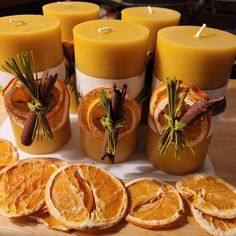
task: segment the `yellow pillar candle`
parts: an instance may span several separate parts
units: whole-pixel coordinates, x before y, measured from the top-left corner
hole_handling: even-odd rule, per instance
[[[84,2],[56,2],[54,3],[50,3],[43,6],[43,11],[44,15],[49,16],[55,17],[60,20],[61,26],[61,32],[62,40],[63,42],[68,41],[72,41],[73,39],[73,34],[72,30],[74,26],[80,23],[91,20],[95,20],[99,18],[99,11],[100,9],[98,5],[92,3]]]
[[[203,28],[199,31],[200,27],[196,26],[174,26],[162,29],[158,32],[156,56],[154,75],[157,79],[163,81],[170,76],[174,76],[178,79],[187,81],[200,88],[206,91],[210,97],[220,96],[224,94],[224,92],[236,54],[236,37],[233,35],[224,31],[211,28]]]
[[[136,97],[141,90],[144,84],[144,73],[146,61],[147,45],[149,32],[147,28],[136,23],[125,22],[118,20],[96,20],[82,23],[76,26],[73,30],[74,37],[75,57],[77,81],[77,85],[80,92],[83,95],[93,88],[106,85],[111,86],[114,82],[118,84],[118,86],[124,83],[128,84],[128,93],[132,97]]]
[[[65,68],[63,62],[63,52],[61,43],[60,26],[60,21],[54,18],[38,15],[16,15],[12,16],[0,17],[0,74],[1,78],[0,81],[0,85],[4,86],[8,83],[11,76],[3,70],[2,66],[6,60],[10,57],[15,57],[17,53],[21,53],[25,51],[33,51],[34,57],[36,63],[37,71],[44,71],[47,69],[55,69],[49,72],[55,72],[59,73],[59,78],[65,77]]]
[[[130,22],[135,22],[141,24],[145,26],[150,30],[148,46],[148,51],[153,52],[155,51],[156,44],[157,32],[161,29],[165,27],[177,25],[179,24],[180,17],[180,13],[174,10],[164,8],[156,7],[152,7],[148,6],[150,7],[133,7],[127,8],[122,11],[122,20]]]

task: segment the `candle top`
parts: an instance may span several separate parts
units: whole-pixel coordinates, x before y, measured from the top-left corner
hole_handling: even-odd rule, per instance
[[[143,26],[136,23],[131,23],[118,20],[93,20],[95,21],[90,21],[82,23],[74,27],[73,32],[74,32],[74,36],[80,37],[89,41],[97,41],[109,43],[114,43],[121,44],[127,42],[127,43],[137,41],[143,40],[143,39],[148,37],[149,31],[146,27]]]
[[[150,21],[165,21],[171,19],[180,18],[180,13],[177,11],[165,8],[155,7],[129,7],[131,8],[127,8],[122,11],[122,14],[129,15],[135,18],[145,18],[145,20]]]
[[[71,2],[67,1],[69,2],[56,2],[47,4],[43,6],[43,10],[45,10],[52,13],[55,13],[67,15],[67,14],[76,15],[90,14],[90,13],[99,11],[99,6],[95,4],[86,2]]]
[[[198,32],[201,27],[199,26],[173,26],[161,29],[158,33],[158,39],[164,40],[176,45],[178,45],[182,47],[187,47],[207,49],[217,49],[234,48],[236,51],[236,36],[230,33],[220,30],[206,27],[201,33],[200,37],[195,37],[196,33]]]
[[[3,34],[10,35],[8,34],[17,35],[23,34],[36,33],[42,31],[47,31],[56,27],[60,27],[60,23],[58,19],[51,17],[44,16],[40,15],[14,15],[10,16],[0,17],[0,35],[5,35]]]

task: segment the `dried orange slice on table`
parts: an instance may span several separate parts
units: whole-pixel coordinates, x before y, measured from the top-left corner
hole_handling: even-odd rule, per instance
[[[0,185],[0,214],[4,216],[11,217],[16,217],[28,215],[40,209],[44,204],[45,187],[52,173],[57,170],[58,166],[65,162],[61,160],[54,158],[31,158],[17,161],[13,163],[8,166],[1,172]]]
[[[177,182],[176,185],[178,192],[186,199],[190,206],[191,211],[195,219],[199,224],[202,227],[209,233],[213,235],[220,236],[232,236],[236,235],[236,188],[231,185],[222,179],[216,176],[211,176],[203,174],[197,174],[185,177]]]
[[[128,182],[126,185],[129,200],[129,204],[127,212],[126,220],[132,224],[146,228],[158,228],[167,226],[171,225],[176,222],[181,218],[181,215],[184,211],[182,199],[174,187],[169,184],[161,182],[159,180],[151,178],[141,178]]]
[[[209,234],[217,236],[235,236],[236,234],[236,218],[230,219],[225,219],[211,216],[204,213],[193,207],[193,205],[191,205],[191,211],[195,219],[199,224],[200,226],[206,230]]]
[[[52,175],[47,185],[45,198],[47,206],[51,215],[60,222],[67,227],[75,229],[81,229],[108,228],[119,222],[125,214],[127,207],[127,197],[125,188],[122,183],[108,172],[93,165],[85,164],[72,164],[60,168]]]
[[[16,149],[11,142],[8,141],[4,139],[0,139],[0,170],[7,166],[9,164],[17,160],[18,160],[18,154]]]
[[[178,192],[186,199],[192,203],[194,207],[206,214],[217,217],[231,219],[236,217],[236,188],[226,182],[222,179],[216,176],[212,176],[201,174],[194,174],[196,175],[189,176],[182,179],[177,182],[176,185]]]

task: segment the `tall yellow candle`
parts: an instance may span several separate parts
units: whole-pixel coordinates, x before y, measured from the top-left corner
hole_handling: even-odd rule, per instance
[[[97,5],[92,3],[84,2],[56,2],[54,3],[50,3],[43,6],[43,11],[44,15],[49,16],[55,17],[60,20],[61,26],[61,32],[62,40],[63,42],[68,41],[72,41],[73,39],[73,34],[72,30],[74,26],[80,23],[91,20],[95,20],[99,18],[99,13],[100,7]]]
[[[15,57],[17,53],[21,53],[25,51],[33,51],[34,57],[36,63],[37,71],[44,71],[47,69],[54,69],[51,71],[59,73],[59,77],[61,78],[65,77],[65,68],[63,64],[63,53],[61,41],[60,28],[60,23],[57,19],[50,17],[38,15],[14,15],[12,16],[0,17],[0,77],[1,75],[0,84],[4,87],[11,77],[3,70],[2,66],[6,60],[10,57]]]
[[[158,79],[164,81],[167,76],[174,76],[178,79],[184,80],[189,82],[203,90],[207,90],[208,95],[213,97],[223,95],[236,54],[236,37],[233,35],[224,31],[211,28],[203,28],[199,31],[200,27],[196,26],[175,26],[171,27],[165,28],[158,32],[156,56],[154,75]]]
[[[157,32],[161,29],[165,27],[177,25],[179,24],[180,16],[181,16],[179,12],[177,11],[165,8],[156,7],[152,7],[148,6],[150,7],[133,7],[127,8],[122,11],[122,20],[130,22],[135,22],[141,24],[145,26],[150,30],[148,46],[148,51],[154,52],[155,50],[156,44]]]
[[[132,97],[136,97],[141,90],[144,84],[144,73],[146,61],[146,57],[148,37],[149,32],[147,28],[136,23],[125,22],[118,20],[98,20],[94,21],[90,21],[79,24],[73,30],[74,36],[75,56],[77,83],[79,90],[82,95],[92,89],[96,87],[107,85],[110,86],[115,82],[119,85],[128,84],[128,93]]]

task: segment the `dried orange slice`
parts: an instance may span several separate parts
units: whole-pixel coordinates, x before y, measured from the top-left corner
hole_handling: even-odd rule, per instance
[[[57,170],[58,163],[64,162],[58,159],[52,158],[31,158],[17,161],[13,163],[8,166],[1,172],[0,185],[0,214],[4,216],[11,217],[15,217],[19,216],[28,215],[36,211],[42,207],[44,203],[45,187],[52,173]]]
[[[193,204],[194,208],[196,208],[202,212],[209,215],[221,218],[225,218],[229,219],[236,218],[236,188],[231,185],[227,183],[222,179],[216,176],[212,176],[201,174],[197,174],[185,177],[177,182],[176,185],[178,191],[182,196]]]
[[[119,222],[125,214],[127,207],[127,197],[125,188],[121,182],[105,170],[89,164],[71,164],[60,168],[52,175],[47,185],[45,198],[47,206],[51,215],[60,222],[67,227],[75,229],[102,228],[107,228]]]
[[[17,160],[18,158],[18,154],[15,147],[14,147],[12,143],[4,139],[0,139],[0,169],[1,169],[5,167],[9,164]]]
[[[168,124],[164,116],[166,114],[168,114],[168,96],[166,87],[166,83],[161,82],[153,92],[150,102],[150,120],[153,125],[157,131],[161,134]],[[211,114],[209,112],[196,121],[182,133],[188,141],[191,146],[193,146],[199,143],[207,136],[209,131],[210,125]],[[177,92],[178,99],[183,94],[184,88],[189,87],[190,89],[184,103],[180,116],[186,112],[192,105],[202,98],[209,100],[208,96],[204,92],[188,83],[184,81],[179,80],[179,84]]]
[[[111,90],[107,88],[100,88],[96,88],[85,95],[82,99],[79,106],[79,125],[91,131],[94,136],[95,137],[103,140],[104,136],[105,130],[100,121],[101,118],[105,115],[105,111],[103,106],[100,102],[100,95],[101,89],[103,89],[107,92],[110,97],[111,93]],[[118,140],[132,132],[137,127],[137,123],[140,121],[141,113],[140,108],[136,102],[128,96],[126,96],[124,104],[124,119],[126,120],[126,124],[121,128],[119,129],[119,133]]]
[[[126,185],[129,200],[129,204],[127,212],[126,220],[131,223],[145,228],[158,228],[170,225],[179,220],[183,211],[184,211],[182,199],[174,187],[169,184],[164,183],[152,178],[141,178],[128,182]]]
[[[204,213],[203,213],[197,209],[192,206],[191,207],[191,211],[195,219],[199,224],[202,228],[203,228],[210,234],[216,236],[235,236],[236,234],[236,218],[230,219],[224,219],[211,216]]]

